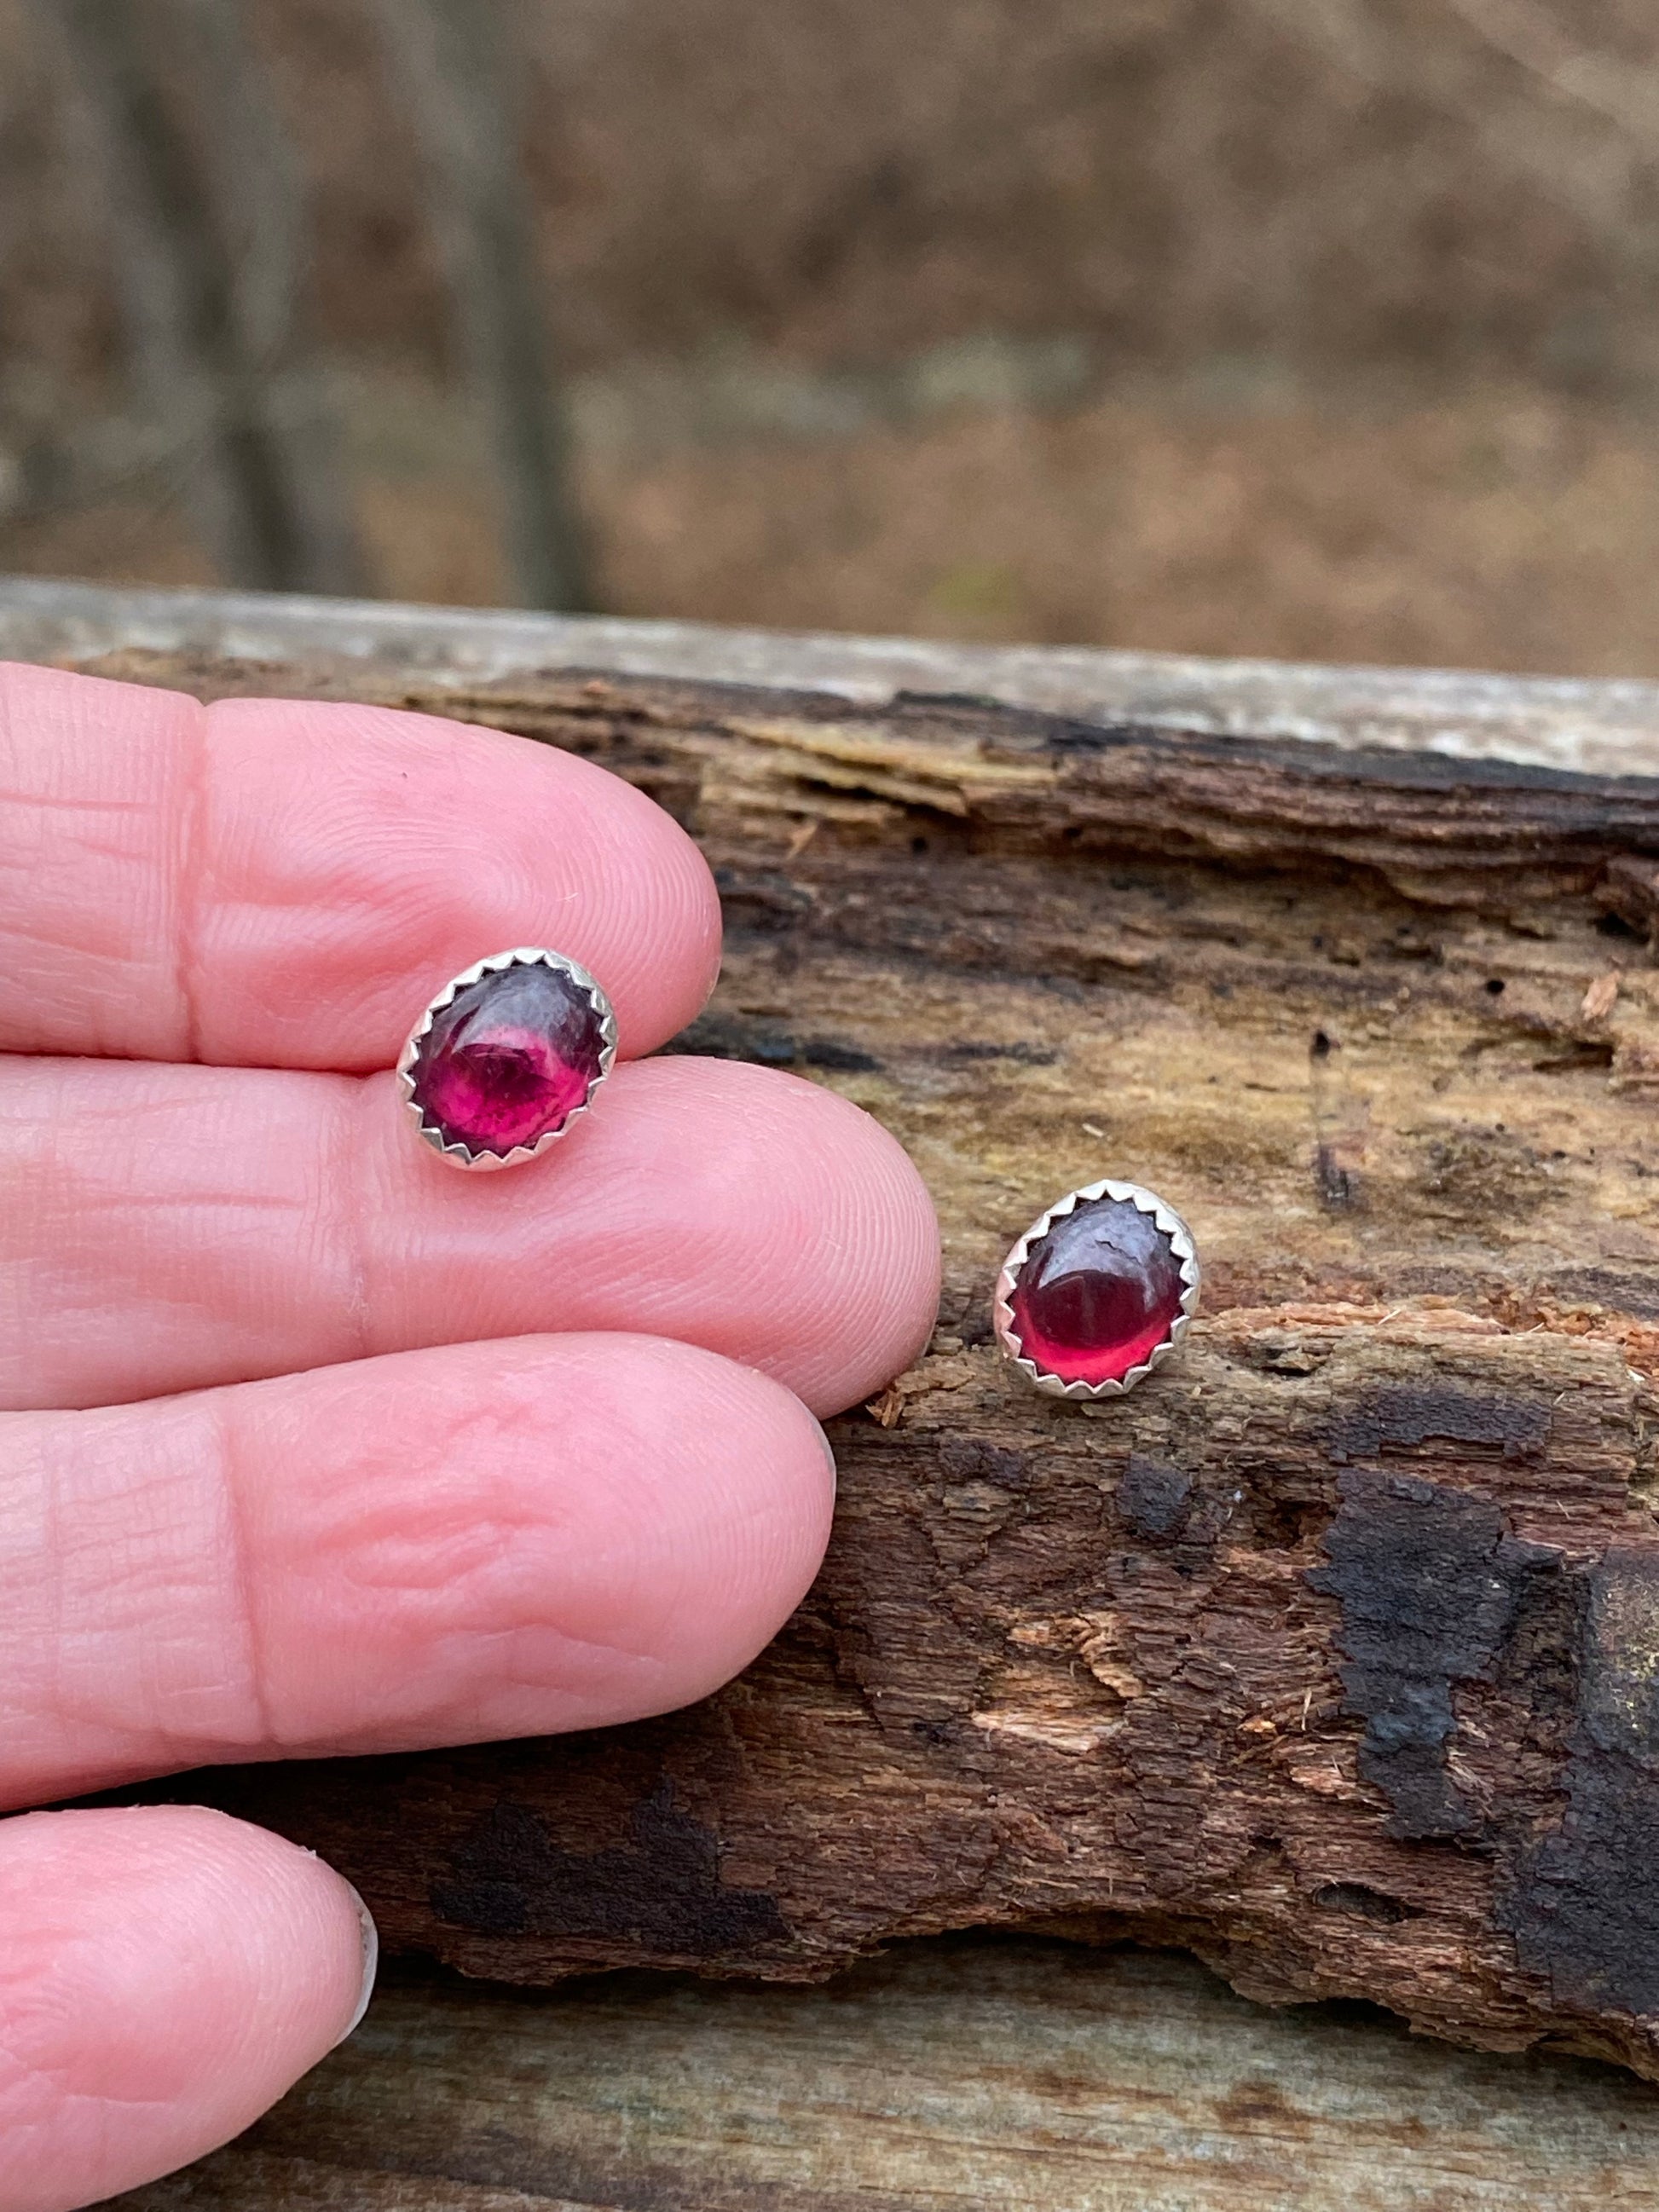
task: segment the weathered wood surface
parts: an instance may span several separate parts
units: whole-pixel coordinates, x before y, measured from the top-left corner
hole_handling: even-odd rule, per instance
[[[1515,678],[1471,672],[1235,660],[1076,647],[965,645],[906,638],[795,634],[596,616],[577,617],[250,593],[119,587],[0,576],[0,653],[83,661],[116,647],[269,662],[380,662],[457,687],[550,667],[605,668],[632,674],[830,692],[868,706],[907,691],[982,696],[1042,711],[1234,735],[1311,739],[1338,746],[1421,750],[1603,774],[1659,773],[1659,684],[1649,680]]]
[[[390,1941],[509,1980],[641,1963],[783,1978],[819,1977],[894,1937],[986,1923],[1188,1945],[1250,1994],[1371,1997],[1438,2035],[1503,2048],[1547,2038],[1659,2074],[1659,1541],[1650,1501],[1659,1328],[1659,985],[1647,939],[1659,900],[1659,781],[1565,775],[1433,752],[1225,738],[1226,686],[1202,732],[939,700],[747,690],[584,671],[485,675],[321,649],[258,664],[197,648],[106,652],[84,623],[67,659],[196,690],[300,690],[435,708],[579,748],[651,789],[703,839],[727,896],[728,968],[689,1046],[794,1066],[865,1103],[911,1146],[941,1205],[948,1285],[931,1353],[868,1411],[836,1425],[843,1501],[830,1564],[798,1620],[740,1684],[691,1712],[599,1738],[219,1776],[187,1785],[322,1848],[364,1888]],[[1158,1187],[1192,1220],[1206,1261],[1206,1314],[1182,1358],[1125,1403],[1081,1410],[1027,1395],[988,1347],[986,1294],[1002,1249],[1063,1188],[1109,1171]],[[1595,757],[1594,686],[1577,686],[1576,757]],[[1545,687],[1512,686],[1517,724]]]
[[[1394,2021],[1325,2007],[1272,2012],[1242,2002],[1190,1962],[1162,1954],[1092,1952],[1045,1942],[952,1942],[908,1948],[815,1993],[626,1976],[550,1994],[395,1984],[380,1994],[359,2033],[242,2140],[183,2175],[120,2200],[129,2212],[1634,2212],[1659,2204],[1659,2097],[1627,2076],[1581,2060],[1467,2055],[1410,2038]]]

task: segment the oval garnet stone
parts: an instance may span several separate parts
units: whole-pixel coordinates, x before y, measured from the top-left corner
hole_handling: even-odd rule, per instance
[[[418,1047],[411,1071],[414,1098],[425,1121],[446,1142],[502,1156],[559,1129],[585,1100],[600,1073],[604,1042],[603,1020],[586,992],[561,969],[537,962],[491,971],[463,989],[434,1018]]]
[[[1105,1197],[1081,1202],[1030,1247],[1009,1304],[1021,1352],[1042,1370],[1067,1382],[1121,1381],[1167,1337],[1180,1311],[1184,1288],[1180,1261],[1155,1219],[1129,1201]]]

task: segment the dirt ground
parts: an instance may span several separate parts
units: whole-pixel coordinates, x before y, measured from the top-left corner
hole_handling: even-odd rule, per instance
[[[1310,659],[1438,664],[1613,675],[1659,672],[1659,438],[1650,423],[1616,409],[1499,386],[1346,410],[1304,397],[1246,410],[1146,386],[1055,414],[963,409],[921,423],[869,428],[851,437],[714,442],[665,455],[589,453],[582,473],[605,604],[617,611],[748,623]],[[501,596],[490,516],[461,437],[442,438],[402,392],[416,431],[365,474],[361,520],[386,594],[437,602],[490,604]],[[83,510],[8,535],[0,558],[14,569],[161,582],[212,580],[167,503],[147,499]]]
[[[1110,399],[1063,418],[981,417],[816,450],[690,458],[599,487],[611,595],[617,606],[719,620],[1317,659],[1430,663],[1601,673],[1652,673],[1659,665],[1659,443],[1644,427],[1521,393],[1482,391],[1356,419],[1304,404],[1261,415],[1170,408],[1149,393]]]

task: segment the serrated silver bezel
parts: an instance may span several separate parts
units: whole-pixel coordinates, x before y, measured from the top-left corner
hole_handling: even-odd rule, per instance
[[[1041,1215],[1013,1244],[1000,1272],[994,1292],[994,1319],[999,1346],[1006,1358],[1042,1393],[1076,1401],[1093,1401],[1123,1395],[1139,1383],[1170,1356],[1187,1332],[1198,1302],[1201,1273],[1194,1241],[1186,1223],[1155,1194],[1137,1184],[1106,1179],[1072,1190]],[[1180,1307],[1165,1338],[1121,1378],[1093,1384],[1079,1381],[1067,1382],[1042,1368],[1024,1352],[1014,1325],[1011,1300],[1029,1252],[1056,1221],[1073,1212],[1079,1205],[1104,1198],[1130,1203],[1151,1218],[1169,1242],[1179,1265],[1183,1287]]]
[[[396,1068],[402,1097],[421,1136],[446,1163],[462,1169],[489,1172],[526,1162],[556,1143],[589,1108],[599,1088],[611,1071],[618,1045],[614,1012],[603,988],[587,969],[566,956],[542,947],[518,947],[483,958],[451,980],[429,1003],[404,1044]],[[599,1069],[582,1102],[573,1108],[559,1127],[506,1153],[474,1150],[463,1142],[446,1142],[441,1132],[429,1121],[416,1097],[414,1069],[420,1047],[436,1018],[459,993],[491,973],[533,963],[556,969],[586,995],[601,1024],[601,1047]]]

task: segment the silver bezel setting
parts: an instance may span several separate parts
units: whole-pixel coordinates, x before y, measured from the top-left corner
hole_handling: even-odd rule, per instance
[[[1134,1388],[1166,1359],[1184,1337],[1197,1306],[1201,1274],[1194,1243],[1186,1223],[1154,1193],[1135,1183],[1104,1179],[1068,1192],[1031,1224],[1011,1249],[999,1274],[994,1293],[994,1320],[1000,1351],[1040,1392],[1075,1401],[1093,1401],[1121,1396]],[[1030,1250],[1055,1223],[1083,1204],[1103,1199],[1127,1202],[1152,1218],[1158,1231],[1167,1237],[1179,1266],[1183,1287],[1180,1307],[1164,1339],[1121,1378],[1093,1384],[1080,1381],[1067,1382],[1040,1366],[1024,1352],[1014,1324],[1011,1301]]]
[[[618,1036],[614,1013],[604,988],[586,969],[568,957],[544,947],[518,947],[483,958],[451,980],[428,1004],[403,1048],[397,1067],[401,1096],[422,1139],[447,1164],[465,1170],[491,1172],[532,1159],[562,1138],[588,1109],[615,1061]],[[441,1132],[428,1118],[415,1094],[415,1065],[422,1044],[437,1016],[464,990],[491,974],[534,963],[562,974],[587,997],[601,1024],[601,1046],[599,1068],[584,1097],[558,1127],[505,1153],[474,1150],[463,1141],[447,1142]]]

